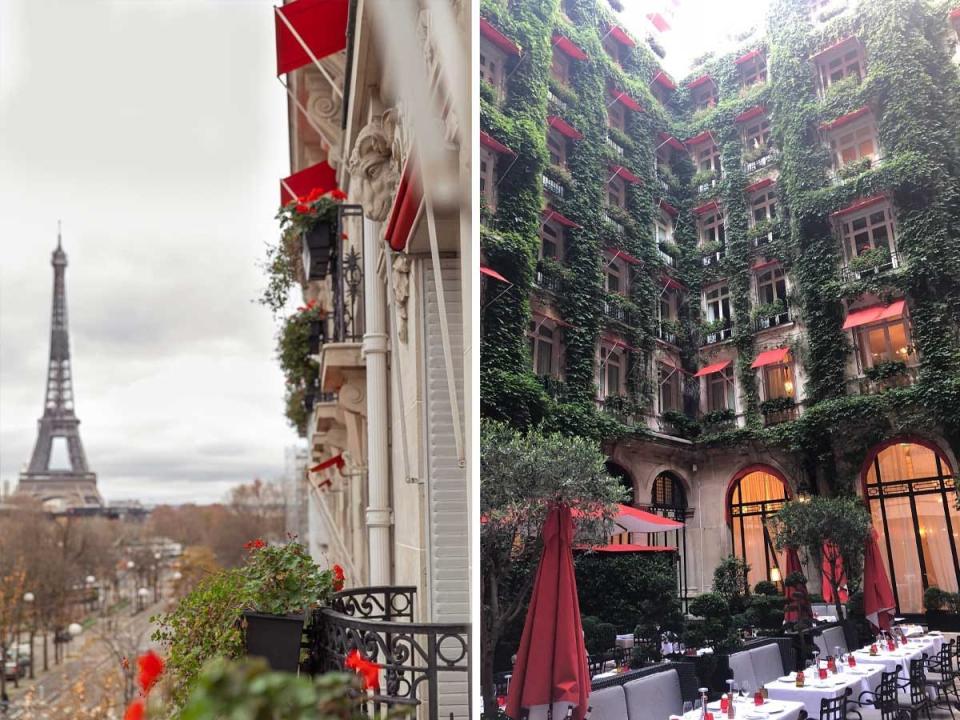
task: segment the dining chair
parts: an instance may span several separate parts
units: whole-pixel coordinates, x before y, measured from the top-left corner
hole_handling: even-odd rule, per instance
[[[900,720],[901,712],[898,702],[899,675],[902,668],[898,665],[893,672],[882,672],[881,681],[876,691],[862,691],[856,700],[850,700],[849,704],[859,706],[860,710],[852,711],[847,714],[856,714],[864,720],[875,720],[879,714],[879,720]]]
[[[596,675],[604,671],[605,659],[605,655],[601,653],[601,654],[588,655],[588,670],[591,676]]]
[[[852,693],[851,688],[846,688],[845,692],[840,696],[835,698],[822,698],[820,705],[820,720],[846,720],[847,716],[847,707],[849,698]]]
[[[926,686],[935,690],[937,698],[934,704],[938,707],[945,705],[954,718],[952,695],[960,704],[960,697],[957,686],[957,667],[955,663],[953,649],[954,639],[942,645],[939,652],[927,661]]]
[[[909,712],[912,720],[916,719],[921,712],[930,720],[931,714],[932,701],[927,692],[927,682],[925,672],[925,667],[927,660],[926,653],[922,658],[910,659],[908,683],[898,685],[902,689],[908,689],[909,693],[906,697],[907,702],[899,701],[901,709]]]

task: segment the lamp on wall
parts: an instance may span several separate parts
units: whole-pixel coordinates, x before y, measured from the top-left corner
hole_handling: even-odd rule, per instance
[[[776,583],[780,583],[782,579],[780,571],[778,567],[772,567],[769,571],[769,578],[771,582]]]

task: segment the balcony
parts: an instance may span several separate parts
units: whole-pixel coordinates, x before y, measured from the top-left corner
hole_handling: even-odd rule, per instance
[[[736,428],[738,424],[738,417],[733,409],[724,409],[707,412],[702,414],[699,419],[703,432],[710,434],[720,433],[726,431]]]
[[[718,265],[725,256],[725,248],[721,248],[720,250],[703,254],[701,260],[703,267],[708,267],[712,265]]]
[[[667,266],[673,268],[676,264],[675,258],[669,254],[659,247],[658,248],[658,255],[662,263]]]
[[[607,134],[606,141],[606,145],[619,157],[624,157],[625,153],[625,149],[615,141]]]
[[[867,395],[878,394],[894,388],[908,387],[916,383],[918,372],[918,366],[899,361],[888,361],[866,369],[861,376],[847,380],[848,394]]]
[[[553,90],[549,88],[548,93],[548,103],[553,106],[557,109],[561,111],[566,111],[568,108],[567,103],[555,94]]]
[[[623,424],[632,427],[642,422],[643,414],[643,409],[641,404],[632,398],[626,395],[615,395],[613,396],[608,396],[598,401],[602,411],[614,418]]]
[[[773,148],[769,148],[767,153],[758,158],[745,163],[744,168],[745,174],[749,175],[769,167],[775,164],[779,157],[779,151]]]
[[[536,267],[534,284],[539,289],[557,294],[561,292],[563,277],[552,268],[541,262]]]
[[[867,279],[885,274],[897,269],[901,266],[901,259],[897,251],[890,252],[885,248],[874,248],[851,260],[841,268],[841,278],[843,282],[852,282]]]
[[[631,310],[623,304],[627,299],[620,300],[609,297],[603,301],[604,313],[605,318],[622,324],[632,328],[635,324],[633,314]],[[622,296],[615,296],[618,298]]]
[[[362,697],[364,716],[379,717],[385,711],[413,711],[417,716],[434,720],[445,720],[449,717],[472,717],[469,694],[471,632],[469,624],[414,623],[414,614],[417,604],[415,587],[366,587],[335,593],[330,607],[315,610],[305,632],[307,659],[303,664],[304,671],[312,675],[333,671],[342,673],[346,657],[355,649],[366,659],[381,665],[382,688],[374,694]]]
[[[794,420],[799,416],[799,407],[793,397],[781,397],[771,399],[761,402],[759,407],[760,411],[763,416],[765,426],[770,426]]]
[[[697,184],[697,194],[700,195],[706,194],[719,185],[721,178],[714,177],[706,181]]]
[[[625,234],[625,228],[623,224],[618,220],[611,216],[610,212],[605,210],[604,214],[606,222],[610,224],[618,234]]]
[[[564,187],[559,182],[544,174],[542,177],[542,182],[544,191],[560,199],[564,199]]]
[[[793,322],[792,313],[788,307],[781,312],[771,315],[764,315],[758,316],[755,320],[755,331],[761,331],[789,324]]]
[[[733,336],[733,329],[731,321],[728,319],[724,319],[725,325],[718,327],[709,327],[703,333],[703,345],[711,345],[731,339]]]
[[[658,325],[658,329],[657,334],[659,339],[669,344],[676,346],[678,345],[678,337],[675,323],[671,322],[660,322]]]

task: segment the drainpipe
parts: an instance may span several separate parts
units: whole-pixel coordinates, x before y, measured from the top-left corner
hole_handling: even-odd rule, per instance
[[[378,275],[380,223],[363,217],[364,229],[363,235],[365,332],[363,338],[362,351],[366,361],[367,416],[367,466],[368,504],[366,511],[369,553],[369,583],[374,586],[390,585],[392,580],[391,543],[392,512],[389,494],[389,427],[386,313],[386,290]]]

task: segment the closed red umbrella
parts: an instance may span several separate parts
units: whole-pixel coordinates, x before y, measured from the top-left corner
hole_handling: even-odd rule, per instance
[[[871,529],[865,544],[863,589],[864,597],[864,610],[867,619],[873,627],[882,630],[889,630],[895,611],[895,600],[892,588],[884,567],[875,529]]]
[[[577,594],[572,551],[573,527],[570,508],[560,505],[550,510],[542,530],[543,547],[509,689],[506,708],[507,716],[520,718],[521,709],[563,703],[563,716],[567,704],[574,706],[573,719],[580,720],[584,717],[590,690],[590,683]]]
[[[809,596],[805,584],[797,586],[786,584],[795,573],[804,574],[796,547],[787,547],[785,552],[785,606],[784,621],[790,623],[798,623],[802,620],[812,620],[812,611]]]

